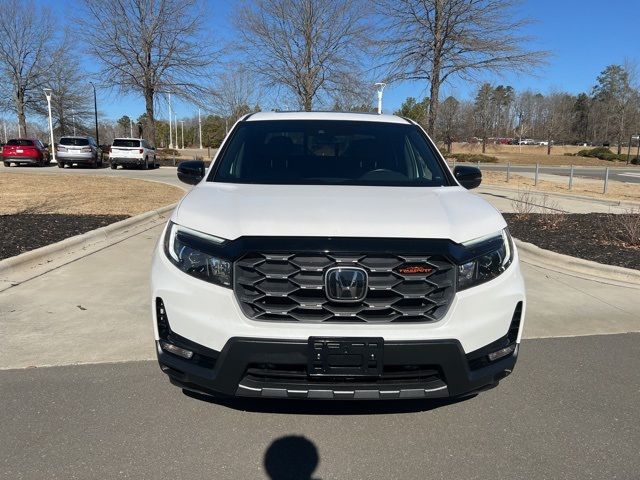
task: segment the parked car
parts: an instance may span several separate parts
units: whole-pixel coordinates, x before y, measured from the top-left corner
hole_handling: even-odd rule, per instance
[[[65,165],[87,165],[96,168],[102,167],[103,163],[103,158],[102,151],[97,144],[93,137],[77,137],[69,136],[60,138],[56,148],[56,159],[59,167],[63,169]]]
[[[520,145],[535,145],[536,143],[534,139],[522,139],[517,143]]]
[[[481,184],[480,169],[460,165],[451,170],[419,124],[396,116],[347,113],[263,112],[242,117],[224,141],[216,159],[207,171],[202,161],[181,162],[177,171],[179,179],[194,186],[174,211],[155,250],[151,278],[152,306],[157,355],[162,370],[177,387],[203,393],[258,397],[323,399],[392,399],[458,397],[492,387],[514,370],[524,322],[525,292],[517,252],[502,215],[485,200],[466,191]]]
[[[32,138],[18,138],[16,139],[10,139],[2,148],[2,159],[5,167],[9,167],[11,162],[17,165],[25,164],[44,167],[50,163],[49,151],[40,140]]]
[[[155,148],[150,145],[146,140],[137,138],[115,138],[109,150],[109,156],[111,168],[115,170],[119,164],[124,167],[133,166],[146,169],[155,167],[156,153]]]

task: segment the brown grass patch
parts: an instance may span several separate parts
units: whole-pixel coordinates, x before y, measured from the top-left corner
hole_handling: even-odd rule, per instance
[[[603,193],[603,182],[584,179],[574,177],[572,190],[568,190],[568,176],[565,183],[560,183],[544,180],[539,180],[537,186],[534,186],[534,179],[519,175],[511,174],[509,183],[506,182],[506,173],[502,172],[482,171],[482,185],[493,185],[525,190],[529,189],[533,192],[543,192],[572,194],[582,196],[588,196],[596,198],[613,199],[631,201],[640,201],[640,184],[623,183],[610,181],[608,187],[608,192],[605,196]]]
[[[572,165],[581,166],[606,166],[613,167],[625,166],[625,162],[612,161],[608,161],[595,158],[566,156],[563,154],[568,153],[574,154],[581,150],[593,147],[571,146],[552,146],[551,155],[547,155],[547,147],[536,145],[487,145],[486,154],[497,157],[500,163],[505,163],[509,162],[519,165],[527,165],[539,163],[548,166]],[[452,147],[452,153],[481,153],[482,149],[481,144],[464,144],[454,143]],[[612,152],[617,153],[617,149],[610,149]],[[622,152],[626,154],[626,149]]]
[[[183,189],[165,184],[140,180],[107,177],[53,174],[0,173],[0,214],[14,214],[22,212],[35,213],[83,214],[106,215],[135,215],[177,202],[184,194]]]

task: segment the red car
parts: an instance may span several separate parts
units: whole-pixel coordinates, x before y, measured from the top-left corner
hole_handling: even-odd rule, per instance
[[[22,164],[29,164],[39,166],[44,166],[50,164],[50,155],[48,150],[40,140],[36,139],[19,138],[17,139],[11,139],[2,147],[2,159],[5,167],[9,167],[11,162],[17,165]]]

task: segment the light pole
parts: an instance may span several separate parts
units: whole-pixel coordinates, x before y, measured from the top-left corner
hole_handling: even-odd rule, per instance
[[[93,88],[94,96],[94,113],[95,125],[96,143],[98,146],[100,145],[99,138],[98,122],[97,109],[97,98],[95,84],[94,86],[93,82],[89,82]]]
[[[54,163],[57,163],[55,156],[55,150],[54,137],[52,123],[51,97],[52,93],[52,88],[44,88],[43,90],[47,99],[48,107],[48,116],[50,135],[50,146],[51,144],[50,150],[52,154],[52,159]]]
[[[379,82],[374,84],[377,88],[378,108],[378,114],[382,114],[382,105],[383,91],[386,85],[386,83],[382,82]]]
[[[173,149],[172,130],[172,120],[171,99],[171,94],[172,93],[168,92],[168,98],[169,118],[169,137],[170,135],[169,142],[169,149]]]
[[[182,120],[180,121],[181,125],[181,133],[182,145],[182,149],[184,149],[185,148],[184,143],[184,120]]]
[[[201,116],[201,112],[199,107],[198,109],[198,113],[199,133],[199,147],[201,151],[203,149],[202,138],[202,133]],[[6,134],[5,132],[5,136],[6,138]]]
[[[76,128],[75,117],[75,113],[72,109],[72,115],[73,131],[73,135],[75,138],[76,134]]]
[[[177,118],[177,114],[174,113],[174,123],[175,131],[176,149],[180,148],[179,147],[178,134],[178,129],[177,122],[178,124]]]
[[[130,138],[134,138],[133,135],[132,119],[133,118],[129,117],[130,123]]]
[[[6,144],[8,140],[7,135],[7,130],[6,121],[3,121],[4,135],[4,143]]]

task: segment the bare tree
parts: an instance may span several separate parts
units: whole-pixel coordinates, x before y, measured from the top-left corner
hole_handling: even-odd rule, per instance
[[[448,96],[442,103],[441,108],[441,114],[438,121],[438,138],[444,141],[448,153],[451,153],[452,144],[459,133],[460,127],[460,123],[458,113],[460,109],[460,102],[452,96]]]
[[[475,100],[475,111],[476,131],[482,138],[482,153],[485,153],[486,149],[487,138],[492,128],[495,114],[493,88],[489,83],[484,83],[479,87]]]
[[[259,109],[260,90],[256,86],[248,71],[241,67],[235,69],[232,65],[228,65],[224,72],[218,76],[217,80],[213,88],[212,102],[215,112],[225,118],[227,125],[235,123],[242,115]]]
[[[284,88],[294,94],[301,108],[309,112],[318,101],[337,92],[359,72],[362,54],[368,42],[368,8],[364,0],[256,0],[251,3],[245,2],[238,11],[235,22],[251,70],[260,75],[267,85]]]
[[[36,8],[32,1],[10,0],[0,0],[0,74],[8,81],[0,83],[0,88],[3,98],[11,98],[9,107],[16,113],[20,130],[23,136],[27,134],[26,111],[44,100],[44,95],[42,91],[44,76],[50,63],[50,54],[53,41],[53,30],[50,12],[46,9],[35,14]]]
[[[98,59],[101,67],[100,76],[102,83],[108,87],[116,87],[121,93],[129,93],[133,90],[141,94],[145,101],[146,124],[144,131],[147,138],[155,143],[155,100],[157,94],[170,91],[178,96],[196,101],[205,91],[203,84],[209,76],[210,68],[216,60],[216,55],[211,46],[211,39],[201,39],[203,15],[196,0],[84,0],[85,12],[78,20],[82,34],[91,54]]]
[[[514,8],[518,0],[376,0],[381,18],[386,19],[380,43],[384,49],[386,66],[391,80],[425,80],[429,82],[431,103],[427,125],[428,133],[433,133],[438,113],[440,86],[450,78],[474,79],[481,72],[527,71],[541,63],[546,52],[530,50],[524,47],[528,39],[519,33],[528,20],[519,18]]]
[[[94,133],[93,124],[94,113],[93,104],[93,98],[90,94],[90,89],[86,75],[79,67],[80,61],[73,48],[73,37],[66,33],[61,43],[53,50],[45,78],[42,81],[43,85],[52,89],[51,101],[53,126],[55,135],[66,135],[71,133],[74,127],[78,127],[78,131],[84,133]],[[45,102],[41,102],[33,106],[35,112],[44,117],[48,116],[47,106]]]

